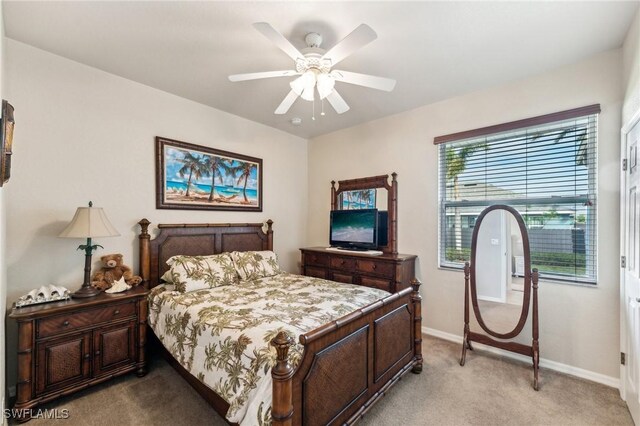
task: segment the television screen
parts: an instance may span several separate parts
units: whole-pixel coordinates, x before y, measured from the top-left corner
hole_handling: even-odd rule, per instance
[[[330,244],[333,246],[344,247],[361,248],[365,249],[370,248],[377,248],[377,229],[378,213],[377,209],[365,209],[361,210],[337,210],[331,211],[330,224]]]

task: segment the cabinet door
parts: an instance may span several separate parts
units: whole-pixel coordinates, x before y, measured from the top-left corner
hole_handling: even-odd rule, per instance
[[[37,343],[36,348],[36,393],[40,394],[54,391],[71,386],[89,378],[91,374],[91,332],[70,335],[60,338]]]
[[[94,331],[94,364],[95,376],[99,376],[111,372],[112,370],[136,363],[135,327],[136,323],[135,320],[115,325],[99,328]]]

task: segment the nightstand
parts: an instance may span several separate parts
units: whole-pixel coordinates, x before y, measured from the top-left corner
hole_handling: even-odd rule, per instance
[[[145,351],[146,335],[147,301],[148,290],[141,286],[122,293],[114,294],[103,293],[92,298],[76,299],[18,308],[14,307],[9,317],[18,322],[18,375],[15,410],[26,410],[21,422],[29,420],[28,410],[36,406],[126,373],[134,371],[141,377],[146,373]]]

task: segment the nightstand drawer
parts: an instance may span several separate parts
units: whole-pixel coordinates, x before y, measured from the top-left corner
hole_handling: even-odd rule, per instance
[[[37,325],[38,335],[39,338],[51,336],[67,332],[75,329],[131,316],[135,315],[136,306],[133,301],[128,303],[105,307],[90,309],[85,311],[56,316],[39,320]]]
[[[336,258],[331,258],[331,268],[336,269],[340,269],[352,271],[355,270],[356,265],[356,261],[355,259],[335,257]]]
[[[394,276],[394,265],[393,263],[373,261],[374,260],[358,260],[357,265],[357,270],[361,272],[368,273],[385,276],[390,278]]]

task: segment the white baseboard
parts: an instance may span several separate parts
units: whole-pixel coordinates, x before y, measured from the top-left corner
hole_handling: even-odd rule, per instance
[[[571,375],[615,388],[619,389],[620,385],[619,378],[609,376],[572,366],[549,360],[541,357],[539,363],[540,367]],[[526,356],[497,348],[473,342],[474,346],[480,349],[503,356],[528,363],[531,363],[531,358]],[[422,333],[449,341],[462,344],[462,336],[457,335],[426,327],[422,327]]]

